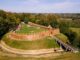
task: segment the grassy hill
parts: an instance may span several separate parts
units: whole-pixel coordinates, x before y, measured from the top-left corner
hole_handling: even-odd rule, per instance
[[[27,50],[34,49],[42,49],[55,48],[59,48],[59,47],[55,40],[51,37],[47,36],[47,37],[35,40],[29,41],[26,39],[26,42],[25,40],[21,40],[21,41],[15,39],[14,41],[14,39],[10,39],[8,36],[8,34],[6,34],[3,38],[2,40],[8,45],[11,47],[19,49],[23,49]],[[15,34],[16,33],[21,34],[30,34],[40,32],[46,30],[43,28],[37,27],[28,25],[26,24],[22,24],[20,30],[16,30]],[[36,36],[36,38],[37,38],[37,37]]]
[[[11,47],[19,49],[26,49],[24,50],[28,49],[26,50],[33,49],[41,49],[54,48],[58,48],[59,47],[55,40],[53,38],[49,37],[44,38],[39,40],[30,41],[26,41],[22,40],[24,41],[12,40],[10,39],[5,36],[2,40],[8,45]]]

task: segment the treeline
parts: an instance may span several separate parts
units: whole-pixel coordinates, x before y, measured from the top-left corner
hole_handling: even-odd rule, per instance
[[[0,11],[0,38],[6,33],[11,30],[15,29],[16,27],[16,25],[17,27],[19,23],[23,21],[23,22],[28,23],[29,21],[39,24],[46,26],[51,25],[53,27],[57,28],[58,26],[57,25],[57,21],[59,17],[54,14],[43,14],[29,13],[14,13],[8,12],[1,10]],[[55,21],[55,25],[54,23]]]
[[[17,25],[18,25],[20,21],[15,15],[16,14],[14,14],[10,12],[6,12],[2,10],[0,10],[0,38],[6,33],[11,30]]]
[[[80,20],[60,20],[59,26],[61,33],[65,34],[68,38],[71,45],[74,45],[72,46],[76,47],[80,49]]]
[[[75,47],[78,47],[80,50],[80,28],[70,28],[69,28],[67,33],[66,31],[66,34],[68,37],[71,44],[72,45]]]

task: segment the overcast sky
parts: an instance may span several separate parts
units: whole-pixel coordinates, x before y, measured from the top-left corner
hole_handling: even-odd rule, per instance
[[[22,12],[35,13],[80,13],[80,0],[0,0],[0,9],[7,10],[5,11],[18,12]]]

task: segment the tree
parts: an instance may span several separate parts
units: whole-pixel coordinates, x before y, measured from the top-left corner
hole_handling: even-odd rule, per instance
[[[24,21],[27,25],[28,21],[29,21],[27,17],[26,18],[25,16]]]

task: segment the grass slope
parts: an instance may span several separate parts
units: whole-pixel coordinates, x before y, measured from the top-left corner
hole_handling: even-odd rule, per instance
[[[42,49],[53,48],[56,47],[54,48],[59,47],[58,45],[53,38],[49,37],[47,37],[43,39],[32,41],[23,41],[11,40],[5,36],[2,40],[4,40],[5,43],[10,46],[14,48],[23,49],[28,49],[26,50],[33,49]]]
[[[69,42],[68,37],[65,35],[61,33],[59,34],[57,34],[56,37],[63,41],[65,43]]]

